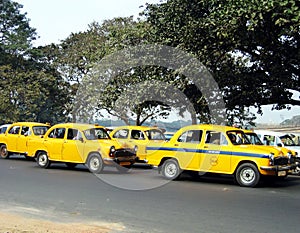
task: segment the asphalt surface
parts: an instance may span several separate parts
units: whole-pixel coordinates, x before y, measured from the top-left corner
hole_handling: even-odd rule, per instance
[[[231,177],[213,177],[207,176],[197,179],[184,175],[180,181],[167,182],[158,174],[156,169],[150,169],[145,166],[136,166],[127,174],[121,174],[114,168],[105,168],[104,173],[98,177],[92,174],[83,166],[79,166],[73,169],[69,169],[63,164],[54,164],[48,169],[39,168],[35,162],[27,161],[19,157],[6,160],[0,159],[0,209],[48,220],[66,222],[96,221],[120,224],[124,226],[123,232],[193,232],[197,233],[218,232],[226,233],[269,232],[277,233],[299,232],[300,214],[300,176],[290,176],[285,181],[271,182],[263,182],[256,188],[242,188],[236,185]]]

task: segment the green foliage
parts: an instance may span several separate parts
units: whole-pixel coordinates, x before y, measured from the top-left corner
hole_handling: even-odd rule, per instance
[[[154,35],[153,40],[165,44],[183,49],[197,56],[200,61],[209,68],[223,93],[228,112],[241,111],[241,117],[246,106],[255,106],[260,110],[261,105],[274,104],[274,109],[281,109],[293,105],[299,105],[300,101],[292,99],[290,89],[299,91],[299,22],[300,9],[299,1],[235,0],[231,1],[219,0],[170,0],[161,4],[149,4],[144,13],[148,22],[153,27]],[[194,95],[192,102],[196,104],[203,96],[197,94],[197,99]]]
[[[21,14],[20,10],[23,6],[19,4],[10,0],[0,0],[0,49],[1,55],[3,52],[10,53],[14,53],[14,54],[26,51],[30,46],[31,41],[35,39],[36,34],[35,30],[29,26],[29,21],[26,17],[26,14]]]
[[[35,30],[29,26],[29,21],[26,17],[26,14],[21,14],[19,10],[22,6],[19,4],[9,0],[1,0],[0,3],[0,95],[0,123],[20,121],[35,121],[56,123],[67,119],[69,113],[70,93],[69,83],[62,79],[51,64],[51,58],[55,57],[54,50],[50,47],[31,49],[31,42],[35,37]]]

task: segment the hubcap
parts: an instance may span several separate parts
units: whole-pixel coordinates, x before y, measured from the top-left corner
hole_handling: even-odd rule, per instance
[[[241,179],[243,182],[244,183],[248,183],[248,184],[254,181],[255,179],[255,171],[254,173],[253,169],[249,168],[246,168],[241,171],[241,176],[240,174]]]
[[[47,162],[47,155],[43,154],[44,155],[39,156],[39,163],[41,166],[45,166]]]
[[[170,177],[170,178],[175,176],[177,172],[177,168],[175,164],[171,163],[167,165],[165,169],[165,172],[168,177]]]
[[[93,170],[97,170],[99,167],[100,163],[98,158],[97,157],[93,157],[90,162],[90,168]]]
[[[3,156],[3,157],[7,155],[7,148],[5,147],[3,148],[2,148],[1,152],[1,156]]]

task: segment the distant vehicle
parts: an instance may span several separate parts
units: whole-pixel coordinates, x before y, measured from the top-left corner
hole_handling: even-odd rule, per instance
[[[277,132],[266,130],[254,130],[254,131],[259,137],[262,142],[266,145],[277,146],[281,147],[285,147],[298,153],[298,158],[300,155],[300,147],[293,139],[290,134],[290,133]]]
[[[5,125],[1,125],[0,128],[0,134],[4,134],[5,133],[7,129],[11,124],[3,124]]]
[[[18,122],[10,125],[7,129],[4,134],[0,134],[0,157],[6,159],[12,154],[18,154],[23,155],[27,158],[31,158],[28,154],[28,142],[34,138],[41,138],[46,132],[50,127],[48,124],[46,124],[35,122]]]

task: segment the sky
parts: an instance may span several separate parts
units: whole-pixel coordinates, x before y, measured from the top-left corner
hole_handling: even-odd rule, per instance
[[[145,5],[145,3],[159,3],[159,0],[13,0],[23,5],[23,12],[21,13],[27,12],[27,18],[30,19],[30,26],[37,29],[37,34],[41,37],[33,43],[35,46],[40,45],[45,45],[53,43],[58,43],[62,40],[67,38],[72,33],[74,33],[88,29],[88,25],[94,21],[102,23],[103,20],[112,19],[116,17],[125,17],[133,15],[137,17],[142,10],[141,6]]]
[[[23,5],[22,13],[27,12],[27,18],[30,19],[30,26],[36,29],[39,37],[33,44],[34,46],[47,45],[53,43],[58,43],[62,40],[66,39],[71,33],[74,33],[87,30],[89,24],[95,21],[100,23],[108,19],[112,19],[115,17],[125,17],[133,15],[133,16],[138,17],[138,15],[142,10],[141,6],[145,5],[145,3],[159,3],[161,0],[13,0]],[[263,106],[263,116],[258,115],[256,122],[258,123],[277,124],[296,115],[300,115],[300,107],[294,107],[289,111],[285,110],[275,111],[271,111],[271,106]],[[293,96],[298,99],[300,94]],[[254,109],[253,112],[257,112]]]

